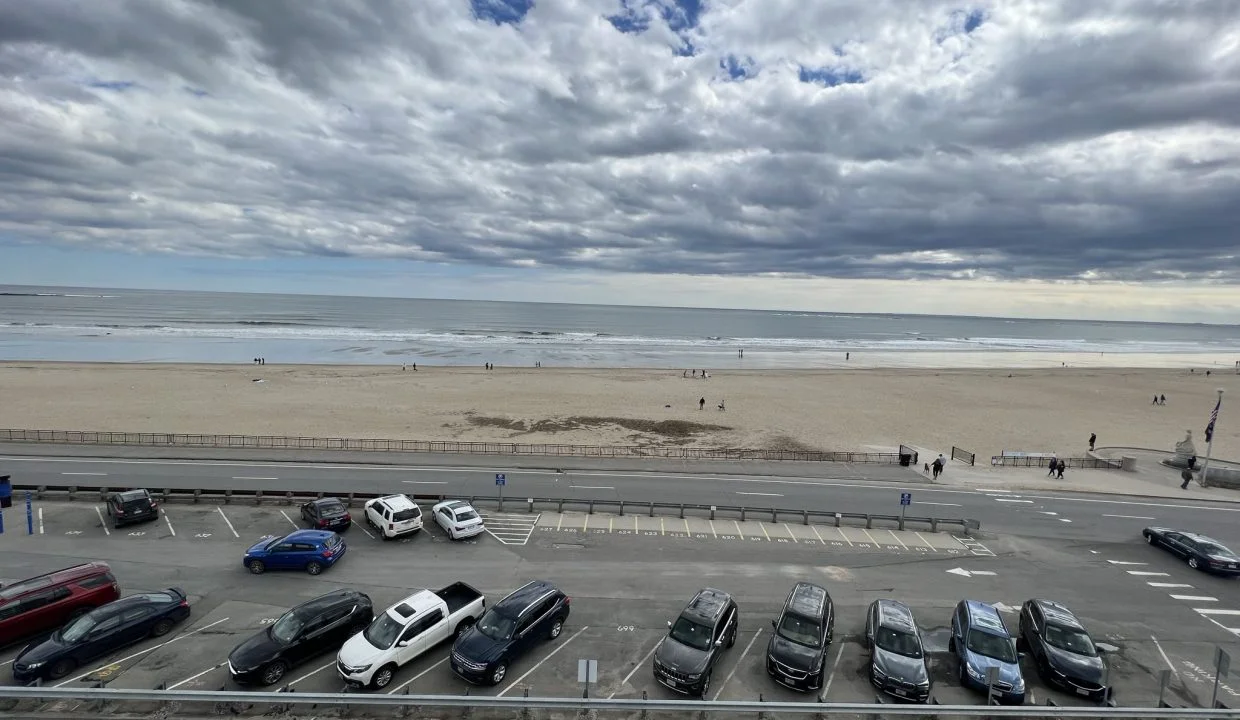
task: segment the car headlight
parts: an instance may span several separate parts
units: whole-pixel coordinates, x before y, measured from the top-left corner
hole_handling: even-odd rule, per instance
[[[689,681],[698,681],[702,676],[701,672],[696,674],[687,674],[686,676]]]
[[[1013,692],[1023,692],[1025,688],[1023,678],[1018,677],[1013,683]]]
[[[815,674],[819,673],[822,669],[824,664],[825,659],[825,655],[819,657],[811,666],[810,674]]]
[[[887,674],[876,664],[871,664],[872,671],[876,677],[881,678],[886,678]]]
[[[915,683],[919,687],[929,687],[930,683],[928,678]]]
[[[984,674],[978,670],[977,670],[970,664],[966,663],[966,670],[969,676],[974,679],[982,682],[985,678]]]
[[[348,671],[352,673],[362,673],[366,672],[371,668],[373,664],[368,664],[361,666],[345,666]]]
[[[46,660],[45,662],[24,663],[26,670],[36,670],[40,668],[46,664]]]

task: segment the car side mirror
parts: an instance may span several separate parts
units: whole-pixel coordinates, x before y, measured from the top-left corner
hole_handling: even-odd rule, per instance
[[[671,621],[667,621],[667,626],[669,629],[672,628],[672,623]]]
[[[1026,652],[1018,652],[1018,659],[1020,660],[1024,660],[1028,658],[1028,653]]]
[[[717,647],[722,647],[723,643],[723,639],[719,639],[714,642],[714,647],[719,648]]]
[[[410,642],[410,641],[406,640],[402,640],[397,643],[397,647],[403,648],[409,646]]]

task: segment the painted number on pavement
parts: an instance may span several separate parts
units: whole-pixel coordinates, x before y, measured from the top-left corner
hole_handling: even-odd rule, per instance
[[[635,626],[629,625],[624,625],[616,627],[618,632],[635,632]]]

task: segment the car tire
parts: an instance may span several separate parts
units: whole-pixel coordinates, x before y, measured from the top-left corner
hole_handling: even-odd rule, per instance
[[[559,637],[562,632],[563,626],[563,618],[556,618],[552,623],[548,634],[549,638],[553,640]]]
[[[175,623],[170,618],[162,618],[153,625],[151,631],[151,637],[156,638],[161,637],[171,631]]]
[[[265,570],[265,564],[260,560],[251,560],[248,565],[249,571],[253,574],[262,574]]]
[[[77,666],[77,662],[71,658],[62,658],[52,665],[48,670],[47,674],[50,679],[55,680],[64,677],[73,671]]]
[[[285,675],[289,668],[288,664],[284,661],[280,660],[276,660],[264,667],[260,674],[260,680],[263,685],[268,686],[278,683]]]
[[[472,618],[467,618],[459,623],[454,630],[453,637],[454,639],[458,638],[467,631],[475,624],[475,620]]]
[[[948,650],[953,653],[956,651],[955,641],[954,637],[949,637],[949,641]]]
[[[309,561],[305,567],[307,573],[313,576],[319,575],[323,569],[323,565],[317,561]]]
[[[383,689],[392,682],[397,665],[390,663],[381,667],[373,676],[371,684],[374,689]]]
[[[702,686],[700,692],[700,698],[704,700],[708,699],[711,681],[711,673],[709,670],[703,679]]]
[[[729,634],[727,640],[725,644],[726,648],[730,648],[734,646],[736,640],[737,630],[734,628]]]
[[[508,667],[506,662],[499,662],[493,670],[490,676],[490,685],[497,685],[501,683],[506,675]]]
[[[1200,564],[1195,556],[1190,555],[1187,559],[1187,566],[1195,570],[1200,570]]]
[[[965,668],[965,664],[963,660],[958,660],[958,680],[961,687],[966,687],[968,680],[968,675]]]

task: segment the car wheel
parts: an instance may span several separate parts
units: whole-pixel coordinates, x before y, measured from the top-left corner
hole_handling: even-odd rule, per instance
[[[507,664],[504,662],[500,662],[494,669],[490,679],[492,685],[497,685],[503,681],[507,671]]]
[[[312,561],[306,564],[306,572],[311,575],[318,575],[322,572],[323,568],[322,564],[317,561]]]
[[[155,623],[151,630],[151,636],[156,638],[165,635],[173,628],[174,624],[172,620],[168,618],[163,618]]]
[[[949,638],[949,642],[948,651],[954,653],[956,650],[955,641],[954,636]]]
[[[284,676],[289,668],[284,661],[277,660],[264,667],[261,674],[261,680],[264,685],[273,685],[279,682]]]
[[[1195,569],[1199,569],[1199,562],[1195,556],[1189,556],[1187,559],[1187,564],[1190,568]]]
[[[381,689],[390,684],[394,676],[395,665],[391,664],[387,664],[380,668],[375,674],[372,680],[372,684],[375,689]]]
[[[77,663],[71,658],[62,658],[52,665],[48,672],[48,676],[52,679],[58,679],[67,675],[77,667]]]
[[[454,639],[459,637],[474,625],[475,621],[471,618],[467,618],[459,623],[456,627],[453,635]]]
[[[265,564],[260,560],[251,560],[248,566],[249,569],[252,574],[262,574],[265,570]]]
[[[727,648],[730,648],[734,646],[736,639],[737,630],[734,628],[730,633],[727,640],[726,645]]]
[[[708,671],[704,678],[700,693],[700,697],[704,700],[708,699],[711,681],[711,672]]]
[[[967,683],[968,677],[964,661],[962,660],[958,662],[958,678],[960,686],[965,687]]]
[[[555,639],[559,637],[563,628],[563,620],[558,618],[554,620],[549,632],[549,639]]]

